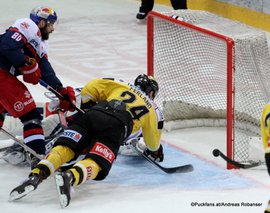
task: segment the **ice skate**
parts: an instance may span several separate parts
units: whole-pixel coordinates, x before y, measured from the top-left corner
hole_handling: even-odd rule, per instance
[[[9,201],[12,201],[17,200],[25,196],[35,190],[40,183],[41,183],[43,179],[41,175],[37,174],[31,174],[27,180],[23,183],[17,187],[12,190],[9,197]]]
[[[73,177],[72,173],[70,172],[56,172],[55,175],[55,180],[58,192],[60,204],[61,208],[67,207],[69,205],[71,197],[70,196],[70,190],[72,185]]]

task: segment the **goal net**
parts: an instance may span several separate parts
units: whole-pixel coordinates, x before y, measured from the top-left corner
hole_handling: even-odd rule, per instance
[[[220,17],[206,11],[184,10],[179,10],[164,13],[150,12],[147,22],[148,32],[148,74],[153,75],[158,81],[161,88],[156,100],[164,112],[167,130],[179,128],[206,126],[226,126],[227,136],[227,156],[239,162],[244,163],[263,159],[263,152],[258,155],[256,150],[257,145],[254,139],[260,137],[260,120],[262,108],[270,99],[270,57],[266,37],[264,32],[235,21]],[[228,164],[227,169],[235,168]]]

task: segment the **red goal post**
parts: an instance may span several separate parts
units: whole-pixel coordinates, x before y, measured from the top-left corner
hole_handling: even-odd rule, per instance
[[[263,78],[268,77],[270,80],[268,64],[269,54],[267,44],[263,33],[242,24],[202,11],[181,10],[165,13],[152,12],[148,14],[147,27],[148,74],[156,77],[160,85],[160,92],[157,98],[158,105],[164,110],[165,118],[167,122],[178,120],[186,120],[185,124],[181,124],[180,129],[192,119],[200,119],[199,126],[208,126],[210,121],[210,126],[217,126],[221,123],[226,126],[227,156],[232,159],[243,163],[252,161],[250,152],[256,152],[251,150],[249,139],[260,135],[259,123],[261,108],[268,102],[270,88]],[[254,54],[250,49],[252,45],[264,46],[263,53],[256,49]],[[232,164],[227,164],[228,169],[236,168]],[[260,77],[254,78],[252,72]],[[247,34],[244,39],[242,34]],[[240,30],[240,36],[236,32]]]

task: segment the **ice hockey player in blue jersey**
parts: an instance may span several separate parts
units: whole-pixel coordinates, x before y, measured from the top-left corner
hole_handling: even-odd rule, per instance
[[[25,83],[29,83],[34,85],[38,84],[40,78],[41,79],[65,96],[68,101],[61,101],[60,106],[63,110],[73,110],[70,103],[75,100],[74,91],[72,87],[63,87],[62,83],[57,77],[48,59],[47,50],[47,41],[50,35],[54,30],[54,25],[57,21],[57,15],[55,11],[48,7],[35,7],[30,14],[30,18],[23,18],[19,19],[2,34],[0,36],[0,95],[0,127],[2,127],[6,112],[14,117],[19,118],[23,124],[23,131],[24,143],[31,148],[38,154],[45,154],[44,135],[41,123],[41,116],[36,107],[36,104],[32,96]],[[22,75],[22,81],[16,77]]]

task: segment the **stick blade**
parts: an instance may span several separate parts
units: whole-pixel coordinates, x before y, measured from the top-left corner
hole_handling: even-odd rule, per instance
[[[195,169],[194,168],[192,164],[185,164],[187,165],[183,165],[178,167],[173,167],[169,168],[163,167],[165,172],[170,174],[175,173],[186,173],[191,172]]]
[[[259,161],[258,162],[244,163],[238,162],[234,160],[231,159],[224,154],[224,153],[217,149],[214,149],[213,151],[213,155],[216,157],[220,156],[220,157],[228,163],[238,168],[245,169],[247,169],[257,167],[263,164],[263,162]]]

